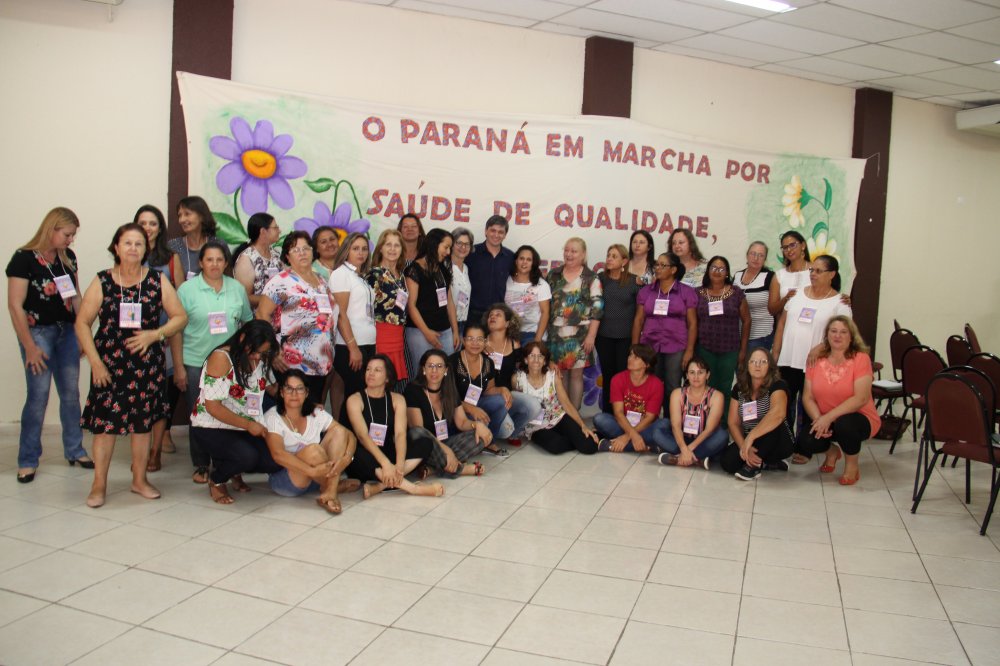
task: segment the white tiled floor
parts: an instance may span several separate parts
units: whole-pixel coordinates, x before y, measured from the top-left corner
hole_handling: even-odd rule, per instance
[[[90,473],[64,465],[53,437],[35,484],[14,483],[15,437],[0,435],[0,663],[9,666],[52,664],[208,665],[429,663],[535,666],[562,664],[809,665],[1000,664],[1000,516],[987,538],[977,534],[986,498],[988,469],[975,469],[971,507],[963,504],[964,469],[937,471],[917,515],[909,514],[916,449],[905,438],[891,458],[883,441],[865,446],[860,485],[841,488],[832,474],[821,479],[815,463],[744,484],[721,473],[660,467],[651,456],[551,456],[528,444],[505,460],[486,458],[487,475],[444,482],[448,493],[441,499],[386,493],[362,504],[357,493],[344,496],[345,514],[330,518],[308,498],[282,499],[268,492],[262,476],[248,477],[255,490],[227,508],[210,503],[205,487],[191,484],[185,440],[153,478],[165,497],[152,503],[128,492],[127,447],[119,443],[107,506],[95,511],[84,506]]]

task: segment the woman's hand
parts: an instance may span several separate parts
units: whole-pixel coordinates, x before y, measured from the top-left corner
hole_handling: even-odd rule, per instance
[[[738,355],[738,360],[737,367],[743,367],[745,362],[746,354],[746,349],[741,349]],[[686,365],[682,365],[682,367],[686,367]]]
[[[332,475],[334,464],[331,460],[327,462],[311,466],[311,470],[309,474],[311,480],[321,484]]]
[[[246,430],[253,436],[262,438],[266,436],[267,432],[266,428],[261,424],[255,421],[249,421]]]
[[[499,393],[504,399],[505,403],[505,407],[509,410],[512,405],[512,395],[510,390],[505,387],[499,387]]]
[[[680,466],[691,466],[697,464],[697,459],[693,452],[688,447],[682,447],[679,455],[677,464]],[[741,456],[742,458],[742,451]]]
[[[356,372],[361,369],[362,359],[362,355],[358,346],[353,342],[348,345],[349,355],[349,362],[350,368]]]
[[[688,364],[693,356],[693,351],[685,350],[684,355],[683,353],[682,359],[681,368],[686,368]]]
[[[622,452],[629,441],[629,437],[626,433],[614,438],[610,442],[610,450],[617,453]]]
[[[822,415],[814,420],[810,429],[811,433],[818,438],[827,438],[833,435],[831,430],[833,421],[828,415]]]
[[[432,331],[425,332],[424,336],[427,341],[432,347],[432,348],[442,350],[443,346],[440,340],[440,335],[438,332],[430,330]]]
[[[595,343],[596,333],[591,332],[584,339],[582,343],[582,350],[585,355],[589,355],[593,351]]]
[[[782,299],[782,306],[783,306],[796,295],[798,289],[790,289]]]
[[[126,347],[131,354],[145,355],[150,347],[159,340],[159,335],[158,331],[135,331],[132,336],[126,340]]]
[[[585,437],[591,438],[594,442],[599,442],[599,438],[596,433],[586,426],[582,427],[582,431]]]
[[[285,373],[289,368],[289,364],[284,360],[283,350],[279,349],[277,354],[273,357],[272,364],[272,368],[276,371],[280,373]]]
[[[401,480],[401,476],[398,472],[396,467],[390,462],[387,459],[380,467],[382,474],[382,483],[388,488],[397,488]]]
[[[449,473],[452,474],[456,473],[459,469],[460,463],[452,450],[448,447],[443,447],[446,459],[444,470]]]
[[[469,403],[463,403],[463,407],[468,415],[472,417],[476,421],[487,425],[491,420],[484,410],[476,406],[474,406]]]
[[[486,447],[492,442],[493,436],[486,424],[476,421],[474,424],[474,430],[477,443],[482,442]]]
[[[49,357],[39,346],[33,345],[32,349],[25,349],[25,367],[32,372],[36,376],[48,368],[45,362]]]
[[[106,366],[99,360],[96,365],[92,365],[92,380],[94,385],[98,387],[105,387],[111,385],[111,376]]]
[[[630,437],[631,442],[635,451],[638,452],[644,452],[648,449],[641,435],[638,431],[633,431]]]
[[[175,367],[173,381],[180,392],[186,392],[188,384],[187,373],[183,368],[179,370]]]

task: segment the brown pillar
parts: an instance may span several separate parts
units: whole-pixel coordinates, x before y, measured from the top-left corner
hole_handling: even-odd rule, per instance
[[[170,132],[167,211],[168,229],[171,236],[178,236],[180,231],[176,224],[174,212],[177,201],[188,194],[187,141],[176,75],[180,71],[227,79],[231,78],[233,21],[234,5],[233,0],[173,0],[173,39],[172,52]]]
[[[585,115],[600,115],[630,118],[632,86],[633,52],[633,43],[595,36],[586,39],[583,96],[581,113]]]
[[[859,195],[856,221],[854,254],[857,273],[852,290],[852,306],[855,320],[863,337],[874,350],[877,330],[885,222],[893,94],[885,91],[868,88],[856,90],[852,157],[868,159]]]

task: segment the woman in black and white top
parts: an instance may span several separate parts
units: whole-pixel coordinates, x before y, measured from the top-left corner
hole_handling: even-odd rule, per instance
[[[773,343],[774,319],[768,308],[771,283],[775,274],[764,265],[769,251],[767,245],[761,241],[753,241],[746,252],[747,267],[735,273],[733,283],[743,290],[750,311],[751,323],[748,350],[758,347],[770,349]]]

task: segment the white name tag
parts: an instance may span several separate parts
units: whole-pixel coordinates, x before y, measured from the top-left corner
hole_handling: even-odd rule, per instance
[[[667,315],[669,308],[669,299],[657,298],[654,302],[653,315]]]
[[[401,310],[405,311],[408,301],[408,292],[402,289],[398,289],[396,293],[395,300],[395,307]]]
[[[208,325],[210,334],[223,334],[228,333],[228,328],[226,312],[210,312],[208,315]]]
[[[448,298],[447,293],[447,287],[436,288],[437,302],[439,306],[446,306]]]
[[[120,328],[133,329],[137,329],[141,327],[141,303],[120,303],[119,324]]]
[[[195,277],[197,273],[193,271],[187,271],[186,276],[186,280],[190,280]]]
[[[503,354],[499,352],[494,352],[487,355],[492,361],[497,371],[501,369],[503,361]]]
[[[448,438],[449,434],[448,425],[446,419],[435,420],[434,423],[435,435],[438,440],[444,440]]]
[[[331,314],[333,311],[330,299],[328,294],[320,293],[314,293],[314,299],[317,305],[318,313]]]
[[[757,405],[756,401],[750,402],[744,403],[741,408],[743,420],[746,421],[757,420]]]
[[[630,425],[634,427],[638,425],[641,420],[642,416],[641,412],[630,410],[626,412],[626,419]]]
[[[708,305],[709,316],[718,316],[724,314],[724,302],[720,300],[718,301],[710,301]]]
[[[247,392],[245,395],[245,407],[246,411],[249,416],[260,416],[262,412],[262,392]]]
[[[802,323],[811,324],[813,323],[816,313],[816,308],[802,308],[802,309],[798,318],[798,321]]]
[[[682,430],[684,434],[693,435],[699,435],[701,424],[701,418],[696,415],[685,415],[683,421]]]
[[[484,389],[474,384],[470,384],[463,401],[474,405],[478,405],[478,401]]]
[[[73,283],[72,278],[68,275],[62,275],[54,278],[54,282],[59,293],[62,298],[65,299],[71,298],[77,295],[77,292]]]
[[[372,422],[369,427],[369,435],[374,442],[380,447],[384,446],[388,429],[386,425],[376,423]]]

